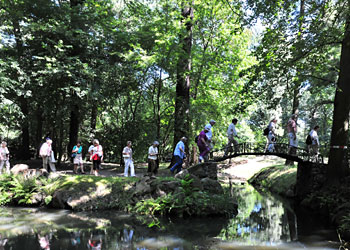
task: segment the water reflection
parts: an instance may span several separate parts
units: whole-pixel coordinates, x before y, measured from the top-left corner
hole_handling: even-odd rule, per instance
[[[255,189],[250,186],[243,187],[237,187],[235,191],[236,197],[239,203],[239,213],[235,218],[231,219],[228,226],[222,230],[220,236],[223,240],[227,240],[245,243],[246,244],[255,245],[263,243],[270,245],[274,244],[274,245],[292,241],[297,238],[296,233],[296,217],[290,207],[278,200],[271,197],[260,195]]]
[[[329,242],[330,234],[315,235],[309,221],[307,222],[311,230],[306,231],[299,227],[302,223],[297,224],[297,218],[291,208],[286,204],[272,197],[266,195],[262,196],[250,186],[239,186],[233,191],[239,203],[239,214],[232,219],[218,218],[166,219],[159,221],[159,227],[148,227],[149,218],[123,214],[111,211],[83,212],[79,213],[62,210],[53,210],[18,208],[0,208],[0,249],[26,249],[30,250],[39,249],[78,249],[131,249],[153,249],[176,250],[199,249],[254,249],[279,249],[315,248],[322,249],[337,249],[337,245]],[[303,235],[298,234],[298,230],[303,232]],[[304,241],[299,239],[308,239]]]

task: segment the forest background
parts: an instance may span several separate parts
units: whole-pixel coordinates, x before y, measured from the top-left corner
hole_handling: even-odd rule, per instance
[[[98,138],[103,146],[107,162],[121,162],[121,152],[127,141],[132,140],[136,160],[142,161],[146,160],[148,148],[154,140],[160,141],[160,154],[171,155],[174,145],[183,135],[189,138],[189,146],[194,145],[194,138],[212,118],[217,122],[214,128],[215,148],[221,148],[227,143],[226,131],[233,118],[239,119],[237,129],[241,137],[240,142],[265,142],[262,132],[272,118],[277,118],[279,140],[284,141],[286,122],[294,112],[299,114],[299,138],[302,147],[307,134],[314,125],[320,125],[319,137],[322,144],[329,145],[333,135],[333,145],[348,143],[349,101],[344,101],[350,92],[348,81],[342,81],[346,68],[340,61],[350,51],[344,51],[344,43],[349,37],[350,2],[346,1],[313,1],[249,0],[245,1],[219,0],[208,1],[164,0],[0,0],[0,136],[7,141],[14,157],[20,159],[36,158],[38,149],[46,136],[53,139],[55,152],[59,162],[67,159],[78,138],[82,141],[86,150],[92,138]],[[333,118],[335,105],[345,118]],[[345,95],[338,106],[336,95]],[[336,135],[346,141],[335,142]]]

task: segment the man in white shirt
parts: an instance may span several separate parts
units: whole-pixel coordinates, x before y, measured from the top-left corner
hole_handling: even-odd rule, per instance
[[[48,170],[47,164],[48,166],[49,164],[51,172],[56,172],[56,170],[53,159],[52,142],[52,140],[48,138],[47,138],[45,143],[43,143],[40,149],[40,157],[42,158],[43,162],[43,168],[47,170]]]
[[[216,122],[215,120],[211,120],[210,119],[209,124],[206,125],[205,128],[208,132],[206,132],[206,135],[208,139],[208,142],[210,150],[213,149],[214,145],[213,141],[212,140],[213,137],[212,128],[215,124]]]
[[[238,143],[235,137],[238,138],[237,132],[235,128],[236,125],[238,121],[236,118],[234,118],[229,126],[227,131],[228,143],[225,148],[224,158],[225,157],[227,156],[229,151],[231,148],[232,142],[234,145],[234,147],[235,155],[238,151]]]
[[[159,143],[158,141],[154,141],[152,145],[149,147],[148,156],[148,171],[147,171],[150,176],[158,174],[157,173],[158,168],[157,164],[158,154],[158,149]]]
[[[130,166],[130,175],[131,177],[135,177],[135,173],[133,161],[132,154],[133,153],[132,150],[131,145],[132,147],[132,142],[128,140],[126,148],[125,146],[122,152],[125,164],[124,175],[126,177],[128,177],[128,171]]]
[[[312,144],[307,147],[309,147],[309,151],[311,155],[316,155],[318,154],[319,144],[319,139],[317,131],[319,130],[319,126],[315,126],[310,132],[309,134],[311,138],[312,142]]]

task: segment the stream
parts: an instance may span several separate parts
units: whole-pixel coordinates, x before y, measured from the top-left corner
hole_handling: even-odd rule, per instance
[[[150,249],[176,250],[195,249],[339,249],[339,244],[335,230],[327,229],[321,219],[308,214],[303,213],[299,216],[291,209],[288,203],[266,194],[261,194],[248,184],[236,186],[234,192],[239,204],[239,214],[230,218],[212,218],[162,219],[153,221],[145,217],[111,211],[75,212],[64,210],[59,210],[32,208],[0,207],[0,249],[23,249],[27,250],[42,249],[135,249],[143,250]]]

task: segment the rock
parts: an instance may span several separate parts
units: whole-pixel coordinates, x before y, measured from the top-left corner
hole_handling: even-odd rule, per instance
[[[318,183],[319,184],[323,184],[326,180],[326,179],[325,175],[321,174],[317,174],[314,178],[314,181]]]
[[[35,205],[33,206],[38,205],[39,207],[40,203],[41,205],[44,199],[44,197],[42,193],[34,193],[34,194],[31,198],[31,205]]]
[[[201,179],[203,178],[207,178],[207,177],[212,179],[217,180],[217,163],[215,162],[205,162],[196,165],[188,169],[188,172],[191,174],[196,176]]]
[[[291,198],[295,196],[294,192],[292,191],[294,190],[288,189],[285,195],[287,195],[285,196]]]
[[[24,164],[17,164],[13,166],[11,170],[12,174],[16,175],[22,173],[22,174],[28,171],[29,167],[28,165]]]
[[[60,190],[58,190],[54,192],[52,199],[52,206],[55,208],[59,208],[63,209],[66,208],[66,202],[64,198],[64,194],[66,193]]]
[[[148,176],[144,176],[138,183],[137,182],[133,192],[133,194],[138,196],[152,193],[156,188],[156,185],[155,185],[151,183],[155,181],[155,179],[152,179]]]
[[[204,191],[207,191],[212,193],[221,194],[223,193],[223,189],[219,182],[209,178],[205,178],[201,180],[201,183]]]
[[[185,169],[181,171],[174,176],[176,178],[183,179],[187,176],[189,175],[189,171],[186,169]]]
[[[190,185],[193,189],[197,191],[199,190],[203,190],[203,187],[201,181],[197,176],[192,175],[189,177],[193,180],[192,181]]]
[[[158,188],[165,192],[166,193],[174,192],[174,191],[180,187],[180,182],[178,181],[168,181],[170,182],[165,181],[160,184],[159,184]]]
[[[162,190],[158,188],[157,190],[156,188],[155,195],[158,197],[162,197],[166,195],[166,194],[167,193]]]

